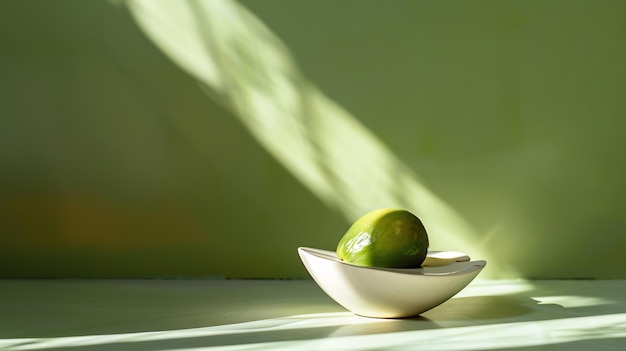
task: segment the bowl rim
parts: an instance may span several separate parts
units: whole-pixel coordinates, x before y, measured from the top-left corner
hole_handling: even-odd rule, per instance
[[[377,271],[408,275],[413,275],[435,277],[440,277],[464,275],[470,273],[483,269],[486,265],[486,260],[472,260],[462,261],[440,266],[426,266],[414,268],[390,268],[363,266],[357,265],[340,260],[334,251],[327,250],[308,247],[298,247],[298,253],[310,255],[329,261],[355,269]]]

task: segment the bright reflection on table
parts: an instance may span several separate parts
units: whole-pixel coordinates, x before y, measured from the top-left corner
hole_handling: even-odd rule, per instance
[[[0,341],[0,346],[7,351],[30,350],[41,350],[53,348],[76,348],[100,345],[106,345],[134,350],[143,350],[142,342],[209,337],[228,335],[232,336],[231,342],[239,342],[235,345],[170,348],[166,350],[294,350],[298,349],[317,350],[384,349],[405,350],[413,350],[418,344],[420,350],[501,350],[506,348],[566,343],[576,341],[609,338],[626,338],[626,313],[609,315],[566,318],[550,320],[481,325],[452,328],[437,328],[435,323],[426,321],[430,325],[428,330],[401,330],[407,326],[396,320],[379,320],[356,316],[350,313],[330,313],[296,316],[213,327],[157,332],[36,339],[6,339]],[[298,339],[299,330],[327,327],[339,327],[331,334],[322,338],[241,344],[242,339],[241,334],[272,333],[291,331],[294,339]],[[356,329],[366,335],[351,335]]]
[[[461,294],[419,317],[403,319],[377,319],[361,317],[342,310],[331,301],[320,305],[322,293],[312,281],[208,281],[185,285],[178,281],[140,283],[132,282],[102,282],[97,284],[74,282],[1,283],[0,288],[20,287],[30,290],[36,287],[43,292],[56,290],[60,295],[48,294],[53,304],[31,318],[32,325],[45,324],[59,336],[7,338],[0,339],[0,349],[8,351],[33,350],[111,351],[124,350],[138,351],[159,350],[185,351],[194,350],[362,350],[383,349],[406,350],[501,350],[521,348],[525,350],[550,350],[554,349],[581,350],[597,349],[620,350],[626,343],[626,302],[623,296],[624,281],[475,281]],[[185,322],[183,318],[203,306],[206,316],[197,324],[208,326],[176,329],[160,329],[150,311],[135,307],[113,311],[114,319],[78,314],[71,323],[65,325],[65,333],[56,324],[76,314],[76,309],[98,310],[99,302],[90,297],[80,304],[74,299],[65,300],[64,296],[69,290],[92,296],[103,291],[117,291],[114,300],[136,297],[137,291],[151,297],[149,305],[171,305],[163,322]],[[249,321],[220,324],[219,319],[225,316],[218,308],[227,300],[244,320],[263,311],[263,316],[273,316]],[[76,335],[76,326],[98,327],[103,321],[110,325],[97,334]],[[188,305],[184,300],[172,306],[172,291],[176,297],[185,291],[187,296],[197,296],[198,300]],[[20,318],[19,309],[5,310],[0,322]],[[257,298],[277,288],[281,290],[279,299]],[[336,312],[297,313],[297,309],[311,311],[310,301],[315,301],[316,309]],[[121,329],[115,324],[125,324],[129,321],[145,321],[129,329]],[[119,290],[127,285],[132,293],[128,295],[120,294]],[[14,298],[22,309],[27,309],[26,301]],[[57,310],[56,320],[44,318]],[[147,293],[155,290],[164,292],[158,296]],[[11,298],[0,290],[0,298]],[[29,335],[23,329],[19,335]],[[51,284],[56,288],[46,290]],[[253,305],[257,310],[249,311]]]

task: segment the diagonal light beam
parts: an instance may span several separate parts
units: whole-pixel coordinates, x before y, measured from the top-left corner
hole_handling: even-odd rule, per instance
[[[400,160],[373,134],[346,111],[327,97],[301,74],[283,43],[251,13],[234,0],[194,0],[178,1],[156,0],[127,0],[126,4],[143,31],[171,59],[205,86],[208,93],[222,103],[238,117],[257,141],[309,189],[329,206],[339,211],[351,222],[369,210],[381,207],[403,207],[413,212],[423,220],[429,233],[432,248],[466,251],[471,256],[490,259],[475,243],[477,236],[472,226],[444,201],[422,184],[413,171]]]

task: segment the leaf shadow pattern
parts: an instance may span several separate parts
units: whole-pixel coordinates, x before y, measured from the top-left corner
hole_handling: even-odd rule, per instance
[[[235,1],[213,1],[193,0],[173,2],[163,1],[127,0],[126,4],[136,21],[152,41],[177,64],[196,79],[207,94],[230,111],[240,120],[254,138],[296,178],[329,207],[339,212],[350,222],[372,209],[380,207],[400,207],[408,209],[423,219],[433,237],[451,247],[464,247],[473,256],[489,259],[475,244],[476,230],[452,206],[432,192],[406,164],[376,136],[347,111],[326,96],[302,74],[285,45],[252,13]]]

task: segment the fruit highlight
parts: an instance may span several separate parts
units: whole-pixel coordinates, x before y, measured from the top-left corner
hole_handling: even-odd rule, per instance
[[[429,243],[426,230],[419,218],[408,211],[403,209],[385,208],[369,212],[354,222],[341,239],[336,249],[337,257],[345,262],[361,266],[389,268],[413,268],[420,267],[427,255]]]

